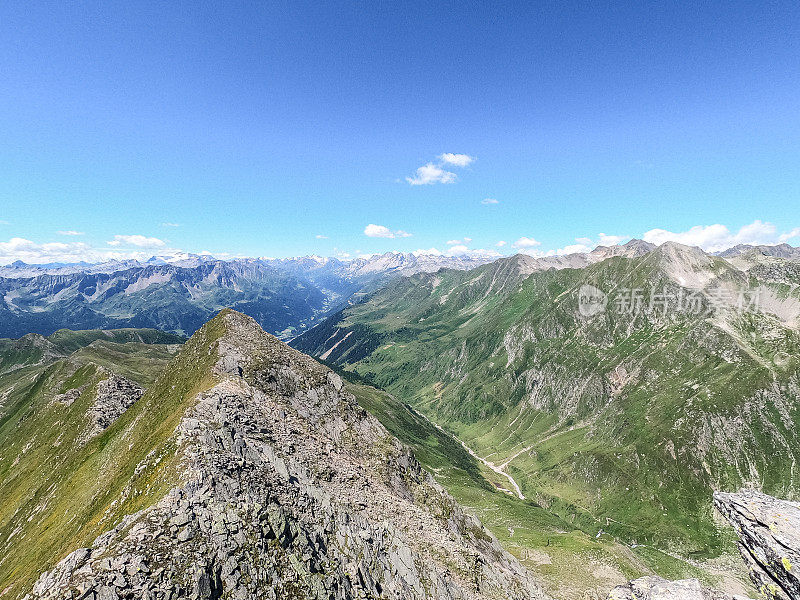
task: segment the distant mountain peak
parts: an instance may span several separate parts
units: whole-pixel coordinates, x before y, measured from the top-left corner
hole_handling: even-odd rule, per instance
[[[715,253],[719,256],[725,258],[733,258],[749,254],[757,254],[779,258],[792,259],[800,259],[800,248],[794,247],[785,242],[779,244],[769,245],[739,244],[721,252]]]

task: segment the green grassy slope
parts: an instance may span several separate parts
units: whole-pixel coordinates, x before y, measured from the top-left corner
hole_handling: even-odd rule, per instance
[[[25,366],[45,363],[56,358],[63,358],[78,350],[96,342],[104,342],[120,344],[135,342],[143,344],[182,344],[186,339],[180,336],[152,329],[122,329],[102,330],[98,329],[77,331],[61,329],[46,337],[36,334],[29,334],[17,339],[0,338],[0,374]]]
[[[51,357],[43,363],[17,368],[0,377],[0,593],[11,599],[19,596],[39,574],[71,551],[91,542],[96,536],[114,526],[122,516],[135,512],[161,497],[175,483],[174,452],[167,442],[187,404],[202,390],[212,385],[210,366],[214,359],[207,349],[220,334],[212,321],[175,356],[175,346],[131,341],[121,343],[112,339],[155,341],[168,339],[148,332],[127,332],[99,338],[91,332],[57,333],[57,342],[71,348],[87,343],[65,358]],[[87,427],[87,410],[94,400],[97,384],[108,376],[107,368],[149,386],[144,396],[101,434],[86,442],[80,437]],[[59,401],[59,395],[74,389],[82,390],[71,405]]]

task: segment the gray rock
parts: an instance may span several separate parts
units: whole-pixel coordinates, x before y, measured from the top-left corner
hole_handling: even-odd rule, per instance
[[[114,588],[110,586],[104,586],[99,588],[97,592],[97,600],[119,600],[119,596]]]
[[[714,497],[714,506],[736,529],[740,538],[739,549],[750,570],[751,578],[765,597],[783,600],[795,600],[800,597],[800,503],[777,499],[753,490],[743,490],[738,493],[715,492]]]
[[[84,442],[99,434],[112,424],[132,405],[143,396],[144,389],[135,383],[117,374],[109,373],[108,377],[97,384],[95,401],[89,409],[87,413],[90,422],[90,426],[82,438]]]

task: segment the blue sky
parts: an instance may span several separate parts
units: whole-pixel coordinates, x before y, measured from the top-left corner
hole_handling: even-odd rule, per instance
[[[278,256],[460,248],[514,252],[514,244],[530,252],[545,252],[630,237],[671,238],[712,247],[745,241],[800,243],[793,231],[800,226],[800,3],[664,3],[380,2],[304,3],[8,2],[0,7],[0,261],[150,254],[178,249],[222,255]]]

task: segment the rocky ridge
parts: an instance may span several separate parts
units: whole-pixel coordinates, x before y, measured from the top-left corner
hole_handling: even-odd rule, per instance
[[[123,598],[467,598],[546,598],[535,581],[474,518],[469,516],[424,472],[409,451],[398,442],[345,391],[339,376],[263,332],[251,318],[226,310],[207,326],[224,332],[206,352],[217,354],[213,375],[217,383],[199,395],[180,420],[172,438],[180,460],[174,487],[156,503],[128,516],[85,548],[77,549],[40,577],[28,598],[81,598],[92,600]],[[135,470],[140,473],[162,458],[151,453]]]

